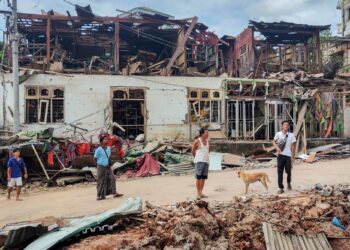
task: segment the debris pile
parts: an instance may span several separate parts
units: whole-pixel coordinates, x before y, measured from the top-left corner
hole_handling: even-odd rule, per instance
[[[60,75],[67,73],[134,75],[164,75],[218,76],[220,72],[225,72],[230,55],[226,51],[233,47],[232,40],[225,41],[209,30],[208,26],[199,22],[197,16],[183,19],[176,19],[172,16],[146,7],[138,7],[128,11],[124,11],[118,16],[99,16],[93,12],[90,5],[83,7],[75,4],[76,15],[67,11],[67,15],[53,10],[39,14],[23,13],[18,13],[17,19],[20,32],[20,56],[19,63],[22,69],[29,69],[34,72],[43,72]],[[9,63],[5,60],[5,65],[1,65],[1,69],[9,73],[11,62],[9,58]],[[11,51],[10,46],[5,46],[5,54],[8,55]],[[0,11],[3,15],[8,16],[8,11]],[[55,37],[51,38],[54,31]],[[72,36],[72,32],[77,35]]]
[[[181,202],[171,206],[158,207],[146,202],[146,211],[136,218],[129,220],[134,220],[135,224],[131,227],[130,225],[115,233],[103,236],[99,235],[89,237],[67,247],[67,249],[83,249],[93,242],[94,247],[141,249],[171,249],[175,248],[184,249],[265,249],[263,222],[270,223],[275,231],[291,235],[310,236],[323,233],[328,239],[350,239],[350,232],[348,227],[350,220],[349,200],[350,186],[341,186],[331,187],[331,194],[320,192],[324,187],[317,185],[314,189],[299,194],[293,197],[268,196],[264,197],[235,197],[231,203],[216,202],[208,203],[204,201],[191,201]]]
[[[168,143],[155,141],[144,144],[146,145],[140,144],[135,146],[126,151],[124,163],[116,163],[113,167],[116,174],[123,177],[140,177],[171,173],[174,174],[188,173],[194,170],[194,168],[191,154],[190,156],[191,144],[182,142]]]

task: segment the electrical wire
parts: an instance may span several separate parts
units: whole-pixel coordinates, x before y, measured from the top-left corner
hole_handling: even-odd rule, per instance
[[[134,32],[134,33],[143,35],[147,38],[153,38],[159,40],[161,42],[167,43],[170,44],[166,46],[171,46],[175,48],[177,47],[177,44],[176,44],[172,42],[156,36],[150,34],[142,31],[136,30],[132,28],[122,24],[120,24],[120,28],[121,27],[127,30]]]

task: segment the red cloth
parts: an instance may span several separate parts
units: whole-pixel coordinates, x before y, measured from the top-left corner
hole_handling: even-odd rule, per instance
[[[124,158],[125,154],[124,150],[122,148],[123,143],[122,139],[117,136],[111,136],[111,135],[107,133],[104,135],[107,140],[108,140],[107,146],[111,147],[114,146],[115,146],[116,150],[116,154],[117,160]]]
[[[159,163],[149,154],[147,153],[142,157],[138,158],[136,162],[136,170],[130,170],[126,172],[123,176],[130,177],[144,177],[148,176],[159,175],[160,173],[160,167]]]
[[[77,149],[78,155],[82,156],[83,155],[89,153],[90,153],[90,144],[88,143],[78,143],[77,145]]]

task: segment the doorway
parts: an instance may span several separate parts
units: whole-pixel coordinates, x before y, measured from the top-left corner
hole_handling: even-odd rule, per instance
[[[134,140],[137,136],[141,134],[145,134],[145,117],[146,112],[145,105],[145,93],[144,89],[124,88],[113,89],[112,110],[112,120],[118,124],[125,129],[125,132],[116,126],[113,127],[113,134],[117,135],[123,138]]]

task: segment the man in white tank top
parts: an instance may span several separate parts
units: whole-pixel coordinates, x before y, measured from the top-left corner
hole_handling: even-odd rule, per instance
[[[206,198],[207,198],[207,196],[203,194],[203,190],[205,182],[205,181],[208,177],[209,163],[209,149],[208,130],[205,128],[201,128],[199,132],[200,137],[196,140],[195,141],[192,148],[192,155],[194,156],[195,170],[196,185],[197,193],[197,199]]]

